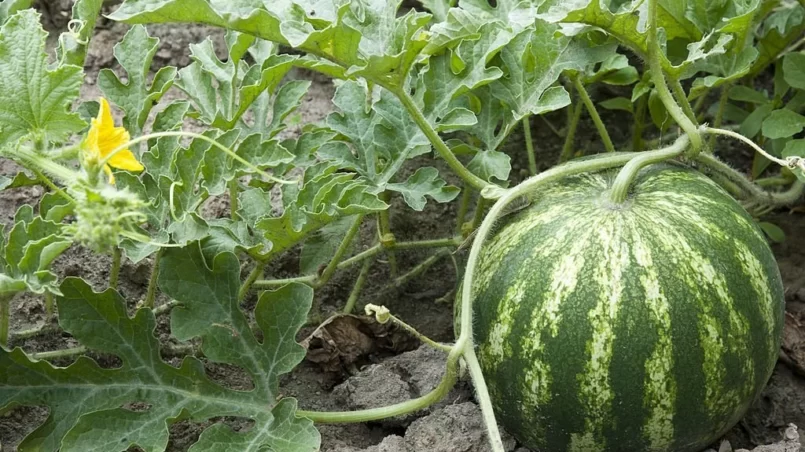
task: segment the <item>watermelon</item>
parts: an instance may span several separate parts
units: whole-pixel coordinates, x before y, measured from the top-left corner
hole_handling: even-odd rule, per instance
[[[783,289],[778,267],[761,230],[743,208],[715,183],[693,169],[671,164],[657,164],[640,171],[624,204],[609,201],[608,190],[618,170],[573,176],[540,189],[527,208],[502,219],[482,250],[473,284],[474,333],[479,359],[499,422],[525,446],[543,452],[698,451],[712,443],[739,421],[767,383],[775,364],[781,342],[784,308]]]

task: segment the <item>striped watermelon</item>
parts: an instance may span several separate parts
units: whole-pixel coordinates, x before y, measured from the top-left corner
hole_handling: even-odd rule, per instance
[[[625,204],[613,205],[605,195],[617,172],[579,175],[540,190],[530,207],[502,220],[497,232],[484,247],[473,286],[476,342],[480,360],[500,422],[527,447],[543,452],[662,451],[698,451],[720,437],[740,419],[769,379],[780,347],[784,312],[783,289],[778,267],[761,231],[742,207],[713,182],[694,170],[662,163],[641,171]]]

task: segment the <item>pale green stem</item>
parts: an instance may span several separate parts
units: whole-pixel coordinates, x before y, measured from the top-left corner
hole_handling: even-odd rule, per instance
[[[254,288],[259,289],[282,286],[293,283],[300,283],[312,286],[314,286],[317,279],[317,275],[308,275],[304,276],[280,279],[264,280],[256,280],[253,285]]]
[[[474,215],[470,230],[472,231],[476,230],[476,229],[483,219],[487,202],[487,201],[483,196],[479,196],[474,214]]]
[[[754,181],[758,186],[763,187],[772,187],[783,186],[791,184],[793,181],[792,179],[784,176],[775,176],[771,177],[758,179]]]
[[[722,162],[713,155],[709,153],[703,153],[696,156],[696,162],[719,174],[736,185],[746,193],[746,200],[755,203],[773,207],[778,207],[792,204],[802,197],[805,186],[801,181],[796,180],[787,191],[779,192],[769,192],[764,190],[759,186],[753,183],[745,176]]]
[[[77,347],[52,351],[41,352],[29,354],[28,357],[32,360],[46,360],[69,357],[84,354],[88,349],[82,345]]]
[[[615,152],[615,148],[613,143],[603,122],[600,117],[594,104],[578,76],[575,76],[571,78],[575,88],[578,93],[596,127],[597,130],[603,141],[606,152]]]
[[[694,112],[696,115],[698,121],[702,121],[704,118],[704,113],[703,108],[707,97],[707,93],[702,93],[697,99],[693,107]]]
[[[262,276],[265,263],[257,262],[254,268],[250,272],[246,279],[241,286],[239,290],[238,300],[242,301],[245,299],[254,283],[258,279]]]
[[[238,181],[235,176],[231,181],[228,182],[228,186],[230,202],[230,218],[233,220],[237,220],[239,207],[238,203],[239,185]]]
[[[411,326],[392,314],[388,314],[388,319],[407,331],[412,335],[425,344],[435,349],[448,353],[452,352],[452,347],[449,345],[439,343],[429,338],[415,329],[415,328]]]
[[[461,237],[453,237],[455,238],[438,239],[404,242],[396,242],[393,247],[396,250],[401,250],[425,248],[458,247],[461,243]],[[282,286],[291,283],[301,283],[309,285],[313,285],[317,279],[317,275],[307,275],[303,276],[283,279],[265,280],[256,280],[253,287],[261,288]],[[376,244],[370,248],[354,256],[343,261],[336,265],[336,270],[341,270],[346,268],[382,253],[385,249],[382,245]]]
[[[5,153],[10,158],[17,158],[28,168],[38,175],[43,182],[50,187],[51,185],[45,181],[50,181],[41,173],[47,173],[66,183],[70,183],[79,178],[81,173],[57,163],[49,157],[39,154],[37,151],[23,147],[18,147]],[[64,193],[67,199],[74,203],[76,201]]]
[[[687,96],[678,78],[669,76],[670,82],[676,99],[678,103],[681,107],[683,111],[694,124],[697,125],[697,120]]]
[[[524,138],[528,157],[529,171],[531,176],[535,175],[537,172],[536,160],[534,147],[532,137],[529,116],[525,116],[522,121],[524,134]]]
[[[731,85],[728,83],[722,87],[717,111],[714,119],[713,126],[715,128],[721,128],[723,121],[724,112],[728,101]],[[708,146],[711,150],[714,149],[715,144],[716,140],[716,135],[712,134],[708,142]]]
[[[495,416],[490,397],[484,397],[479,395],[477,398],[481,409],[490,442],[493,450],[505,450]],[[488,389],[477,357],[473,347],[465,347],[463,356],[477,393],[482,394],[488,394]]]
[[[435,389],[421,397],[396,404],[384,407],[348,412],[322,412],[302,410],[296,410],[297,415],[311,420],[318,423],[357,423],[383,419],[406,414],[420,410],[432,405],[445,397],[454,386],[458,378],[458,360],[461,355],[462,350],[453,348],[447,360],[447,371]]]
[[[35,168],[29,168],[37,177],[39,180],[54,192],[61,196],[68,201],[72,205],[76,205],[76,200],[61,188],[59,187],[45,175],[42,172]]]
[[[656,91],[659,97],[669,114],[689,137],[690,139],[693,154],[700,152],[703,146],[703,142],[696,124],[695,125],[675,100],[668,88],[660,59],[661,48],[658,40],[657,21],[657,4],[658,0],[648,0],[648,35],[647,39],[648,51],[649,68]]]
[[[569,124],[562,151],[559,159],[559,163],[565,163],[573,157],[575,140],[575,136],[583,109],[582,103],[578,103],[575,107],[571,106],[567,108],[572,109],[572,113]]]
[[[0,347],[7,347],[9,338],[10,312],[10,304],[14,295],[2,294],[4,295],[0,295]]]
[[[14,332],[10,332],[10,341],[17,341],[25,339],[59,331],[58,323],[51,317],[51,320],[37,327],[25,330],[22,330]]]
[[[163,304],[152,309],[155,316],[158,316],[162,314],[170,312],[173,308],[182,304],[182,303],[176,300],[171,300]]]
[[[151,272],[145,300],[142,304],[143,307],[150,308],[154,308],[157,286],[157,282],[161,257],[163,253],[163,248],[159,248],[154,257],[154,261]]]
[[[626,201],[629,188],[640,170],[644,167],[651,164],[660,162],[677,157],[683,153],[689,144],[689,140],[687,135],[681,135],[672,145],[666,148],[646,153],[629,161],[620,171],[612,185],[609,195],[609,200],[614,204],[621,204]]]
[[[759,146],[750,139],[736,132],[730,130],[706,127],[702,127],[701,130],[704,133],[721,135],[736,139],[741,141],[753,148],[757,152],[778,165],[791,169],[799,168],[805,172],[805,158],[797,157],[789,157],[785,159],[781,159],[774,156],[765,151],[762,147]]]
[[[396,277],[398,273],[398,268],[396,256],[394,249],[395,238],[391,230],[389,209],[381,210],[377,215],[377,228],[380,242],[386,249],[386,255],[388,259],[389,268],[392,277]],[[384,192],[381,196],[381,200],[389,204],[389,192]]]
[[[548,127],[556,136],[561,138],[564,137],[563,133],[555,127],[553,123],[547,119],[544,115],[538,115],[538,116]]]
[[[364,217],[361,215],[357,215],[336,251],[334,255],[318,279],[314,282],[314,287],[318,288],[326,284],[333,275],[337,269],[337,265],[342,259],[344,255],[348,250],[352,242],[359,230]]]
[[[404,274],[394,279],[391,287],[396,288],[400,288],[424,272],[446,256],[450,254],[449,250],[442,249],[438,251]]]
[[[469,204],[472,196],[472,190],[469,186],[465,186],[462,192],[458,207],[457,217],[456,222],[456,233],[460,235],[463,233],[463,228],[467,213],[469,208]]]
[[[113,289],[117,289],[118,285],[119,276],[121,265],[122,255],[122,251],[120,247],[114,247],[113,251],[112,260],[112,265],[109,276],[109,287]]]
[[[54,301],[53,294],[49,292],[45,292],[44,296],[45,306],[45,310],[48,318],[53,318],[54,314]]]
[[[461,163],[439,135],[414,102],[414,100],[405,89],[386,87],[397,96],[414,121],[430,141],[437,153],[464,182],[478,190],[482,190],[485,187],[490,184],[471,172]]]
[[[643,136],[646,113],[649,95],[642,95],[638,101],[635,116],[635,123],[633,131],[632,144],[632,150],[638,152],[643,150],[644,146]]]
[[[363,262],[358,276],[343,310],[343,313],[347,314],[351,314],[355,307],[359,298],[361,292],[366,282],[371,266],[372,261],[368,259]]]
[[[283,184],[295,184],[299,181],[289,181],[278,178],[266,172],[244,159],[229,148],[215,140],[204,135],[191,132],[179,131],[170,131],[166,132],[160,132],[143,135],[128,142],[116,148],[105,157],[99,164],[102,168],[112,157],[119,152],[121,152],[138,143],[152,139],[166,137],[187,137],[206,141],[238,162],[269,180],[276,183]]]

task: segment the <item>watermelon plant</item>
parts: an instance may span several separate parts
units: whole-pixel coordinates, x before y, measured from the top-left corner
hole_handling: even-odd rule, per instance
[[[21,206],[0,241],[0,411],[22,406],[48,406],[49,417],[18,445],[18,450],[166,450],[174,422],[248,418],[253,427],[237,431],[222,422],[211,422],[190,450],[309,451],[321,447],[315,423],[367,422],[415,412],[444,398],[466,368],[477,393],[492,451],[504,451],[497,421],[529,449],[557,451],[697,451],[712,443],[738,422],[768,381],[780,346],[784,313],[782,279],[765,237],[781,240],[779,228],[762,220],[765,214],[798,201],[805,190],[805,52],[805,4],[792,0],[715,1],[637,0],[425,0],[413,7],[398,0],[289,0],[278,2],[235,0],[126,0],[107,16],[132,26],[113,51],[121,71],[102,70],[96,80],[103,97],[81,102],[82,65],[104,2],[77,0],[70,23],[51,57],[38,14],[27,0],[0,1],[0,155],[25,168],[14,177],[0,177],[0,190],[40,184],[46,189],[38,205]],[[344,312],[354,312],[371,266],[387,264],[398,285],[471,242],[456,303],[456,341],[448,346],[422,336],[383,307],[365,306],[379,322],[396,322],[448,356],[444,377],[430,394],[394,405],[355,411],[324,412],[299,409],[295,399],[281,395],[279,378],[301,362],[306,352],[295,340],[302,325],[322,322],[313,297],[338,271],[361,264]],[[190,45],[191,64],[150,71],[160,43],[145,26],[156,23],[205,24],[227,30],[223,49],[208,40]],[[430,203],[458,202],[455,236],[398,241],[390,225],[393,199],[416,213]],[[108,287],[100,292],[79,276],[60,279],[52,264],[73,245],[112,258]],[[311,83],[289,75],[299,68],[335,79],[334,113],[288,133]],[[9,319],[16,295],[39,295],[56,324],[10,332]],[[117,287],[123,261],[151,263],[144,298],[127,301]],[[223,386],[205,373],[205,362],[238,367],[251,382],[247,390]],[[57,330],[81,345],[47,352],[26,352],[25,339]],[[531,132],[541,123],[565,139],[559,156],[537,151]],[[721,147],[728,140],[752,152],[751,175],[731,168]],[[575,137],[583,116],[593,122],[602,154],[587,156]],[[273,261],[300,248],[300,273],[290,278],[267,274]],[[406,273],[398,266],[397,254],[413,248],[440,250]],[[361,226],[374,221],[378,237],[365,251],[353,252]],[[176,348],[155,336],[159,316],[167,316]],[[523,152],[529,177],[518,183],[510,162]],[[210,217],[204,207],[216,199],[228,202],[228,216]],[[592,87],[618,94],[604,99],[591,95]],[[163,360],[165,351],[183,356],[179,363]],[[112,355],[118,367],[92,358]],[[769,79],[772,94],[755,88]],[[191,120],[203,130],[187,131]]]

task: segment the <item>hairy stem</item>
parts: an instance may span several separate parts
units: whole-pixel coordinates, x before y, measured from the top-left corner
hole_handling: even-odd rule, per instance
[[[709,153],[698,154],[695,160],[698,164],[703,166],[738,186],[745,194],[744,200],[754,204],[764,205],[774,208],[792,204],[802,197],[805,186],[800,180],[795,180],[788,190],[780,192],[770,192],[763,190],[763,188],[753,183],[744,175],[728,166],[713,155]]]
[[[355,236],[358,232],[363,219],[363,215],[356,215],[356,216],[342,241],[337,249],[335,254],[326,267],[318,279],[314,282],[314,287],[320,287],[327,283],[336,271],[338,263],[339,263],[347,251]]]
[[[440,260],[450,254],[450,251],[445,249],[441,249],[404,274],[394,279],[390,287],[395,288],[400,288],[424,272],[435,264]]]
[[[236,177],[228,182],[228,188],[230,204],[230,217],[232,220],[236,220],[238,216],[239,204],[239,183]]]
[[[456,234],[461,235],[463,232],[463,228],[467,213],[469,208],[469,204],[472,196],[472,191],[470,187],[465,186],[462,192],[458,207],[457,217],[456,222]]]
[[[597,130],[603,141],[606,152],[615,152],[615,148],[613,143],[604,124],[599,115],[595,106],[578,76],[574,76],[572,79],[574,86],[585,106],[590,116],[594,123]]]
[[[263,275],[264,265],[266,265],[262,262],[257,262],[254,268],[250,272],[239,289],[238,300],[243,301],[246,297],[255,281]]]
[[[53,294],[49,292],[45,292],[44,296],[45,306],[45,311],[48,318],[51,319],[54,317],[54,301]]]
[[[122,251],[120,247],[114,247],[113,251],[112,260],[112,265],[109,276],[109,287],[113,289],[117,289],[121,265],[122,255]]]
[[[319,423],[354,423],[378,420],[410,413],[423,409],[443,399],[454,386],[458,378],[458,360],[462,352],[454,347],[447,359],[447,371],[435,389],[421,397],[396,404],[384,407],[348,412],[322,412],[302,410],[297,410],[297,415]]]
[[[689,140],[687,135],[681,135],[672,145],[666,148],[644,153],[628,162],[621,170],[613,183],[609,196],[609,200],[615,204],[620,204],[626,201],[629,188],[640,170],[644,167],[651,164],[677,157],[683,153],[689,144]]]
[[[361,292],[366,282],[371,266],[372,261],[368,259],[363,262],[358,276],[343,310],[343,313],[347,314],[351,314],[355,307],[359,298]]]
[[[494,414],[494,410],[489,396],[483,397],[479,394],[488,394],[488,389],[477,357],[473,347],[466,347],[464,355],[464,359],[476,390],[479,395],[477,398],[481,409],[491,446],[493,450],[505,451],[501,436]]]
[[[161,257],[163,253],[163,249],[161,247],[156,253],[154,257],[154,261],[149,279],[147,290],[146,297],[142,304],[142,307],[149,308],[153,308],[155,301],[159,268]]]
[[[698,125],[695,114],[688,99],[687,95],[678,78],[674,77],[669,77],[675,98],[685,114],[695,125]]]
[[[414,121],[423,132],[429,140],[438,154],[464,182],[475,189],[480,190],[490,184],[471,172],[461,163],[439,135],[417,106],[414,100],[407,91],[402,88],[390,89],[400,100],[407,111],[411,116]]]
[[[7,347],[9,338],[10,310],[10,305],[13,295],[4,294],[0,296],[0,347]]]
[[[398,273],[398,268],[396,256],[393,245],[395,242],[395,238],[391,230],[389,209],[381,210],[377,215],[377,228],[379,236],[379,240],[386,250],[390,272],[392,277],[396,277]],[[389,202],[389,192],[385,192],[381,195],[381,199],[388,204]]]
[[[635,122],[632,139],[632,150],[638,152],[643,150],[644,146],[643,135],[645,124],[645,120],[649,95],[642,95],[638,101],[635,115]]]
[[[532,176],[536,174],[537,170],[535,152],[532,138],[530,120],[530,116],[525,116],[522,121],[524,134],[524,138],[527,152],[529,167],[529,172]]]
[[[703,145],[702,140],[697,126],[687,115],[675,100],[668,88],[661,62],[661,48],[658,40],[657,19],[657,4],[658,0],[648,0],[649,9],[648,18],[648,35],[647,40],[649,54],[648,55],[650,73],[659,97],[668,112],[675,121],[690,138],[691,146],[694,155],[702,149]]]
[[[713,126],[715,128],[721,128],[723,121],[724,112],[728,101],[731,85],[728,83],[722,87],[719,100],[718,108],[714,119]],[[715,144],[717,136],[713,134],[709,137],[708,146],[710,149],[714,149]]]
[[[572,112],[562,151],[559,159],[559,163],[563,163],[566,162],[572,158],[574,149],[576,130],[577,130],[583,108],[583,105],[580,103],[574,106],[568,107]]]

